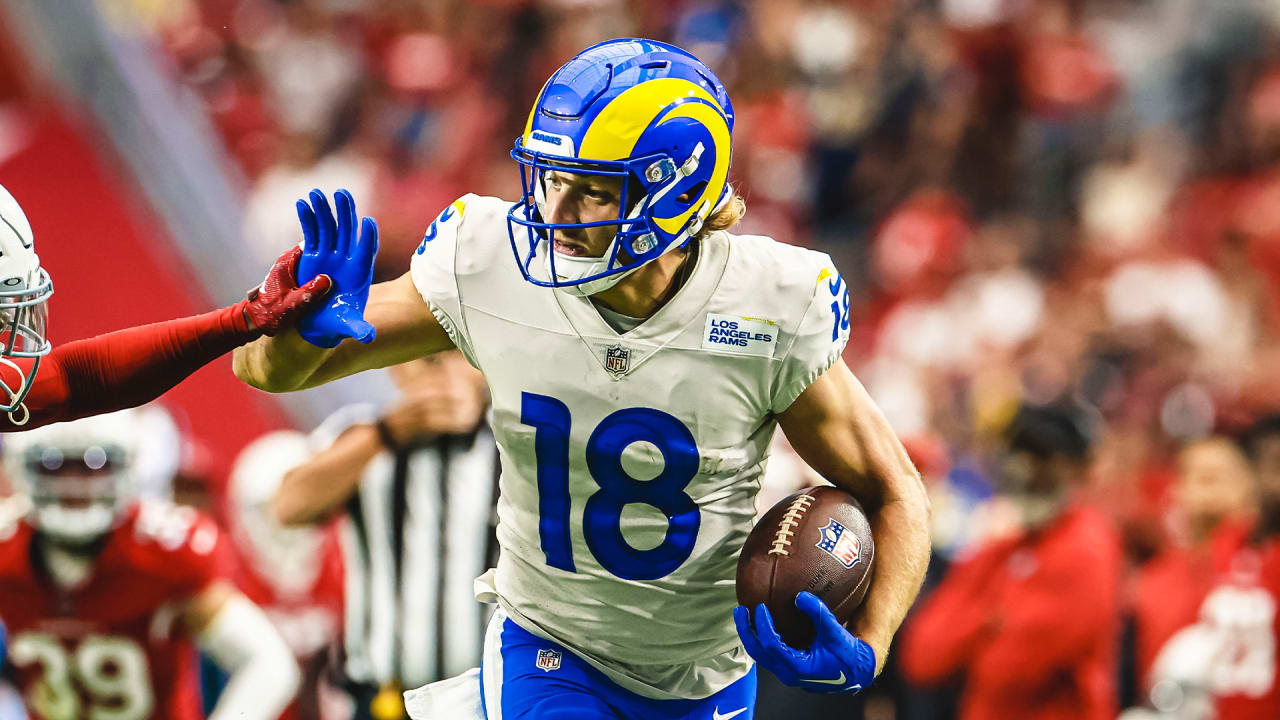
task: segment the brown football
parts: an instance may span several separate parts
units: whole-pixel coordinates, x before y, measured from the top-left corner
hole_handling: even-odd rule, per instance
[[[809,648],[815,635],[815,629],[810,619],[795,607],[794,600],[799,592],[807,590],[822,599],[842,623],[848,622],[865,597],[871,582],[874,557],[874,545],[869,521],[856,499],[845,491],[828,486],[806,488],[780,501],[765,514],[751,532],[741,552],[737,569],[736,590],[739,603],[753,610],[760,603],[766,604],[783,639],[791,646],[800,649]]]

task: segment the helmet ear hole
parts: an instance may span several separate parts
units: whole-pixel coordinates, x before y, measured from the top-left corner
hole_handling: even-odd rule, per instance
[[[700,181],[676,198],[678,202],[687,205],[691,204],[701,196],[707,185],[707,181]]]

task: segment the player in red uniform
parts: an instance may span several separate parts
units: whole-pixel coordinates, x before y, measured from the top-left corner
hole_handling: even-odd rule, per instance
[[[351,716],[351,707],[340,708],[346,695],[326,684],[331,677],[329,648],[342,637],[344,568],[336,527],[283,527],[275,516],[271,503],[285,473],[309,460],[314,454],[304,433],[284,430],[266,434],[247,445],[236,459],[229,483],[229,534],[241,559],[236,580],[238,587],[265,612],[290,647],[303,672],[302,687],[295,702],[280,716],[280,720],[317,720]]]
[[[343,273],[371,276],[376,244],[376,227],[366,218],[374,243],[360,252],[331,243],[309,241],[305,247],[290,249],[275,262],[261,285],[236,304],[201,315],[127,329],[53,348],[45,336],[48,300],[54,290],[48,273],[40,267],[30,224],[15,199],[0,186],[0,432],[20,430],[139,405],[152,400],[210,361],[262,335],[273,335],[296,324],[306,312],[315,327],[315,317],[325,316],[327,328],[366,342],[372,339],[372,326],[350,330],[352,322],[333,318],[343,305]],[[310,281],[299,287],[296,281],[300,262],[308,264]],[[350,202],[350,196],[339,190],[338,203]]]
[[[124,720],[194,720],[201,717],[193,641],[231,675],[210,718],[214,720],[274,720],[295,694],[300,676],[290,651],[262,612],[229,584],[227,544],[213,521],[192,509],[151,500],[139,501],[130,488],[139,435],[133,431],[136,410],[125,411],[50,426],[12,437],[5,450],[6,470],[24,491],[0,503],[0,612],[11,633],[8,659],[30,714],[37,720],[84,720],[109,717]]]

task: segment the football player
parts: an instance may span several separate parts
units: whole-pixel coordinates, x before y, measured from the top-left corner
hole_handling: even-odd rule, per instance
[[[34,250],[34,235],[24,212],[8,191],[0,186],[0,432],[20,430],[140,405],[152,400],[204,365],[234,348],[263,335],[273,335],[302,320],[310,337],[322,340],[335,334],[372,339],[372,328],[347,320],[345,314],[361,302],[343,291],[371,272],[376,246],[376,228],[368,221],[373,243],[357,250],[349,247],[297,247],[279,257],[260,286],[236,304],[201,315],[127,329],[53,348],[45,336],[52,282]],[[310,279],[299,288],[296,278],[300,270]],[[350,198],[340,191],[339,203]]]
[[[406,275],[371,289],[365,319],[379,329],[376,342],[322,350],[287,332],[236,351],[236,375],[260,389],[290,391],[456,347],[484,374],[493,398],[493,429],[501,451],[498,567],[478,580],[480,599],[499,603],[487,640],[480,684],[488,718],[751,718],[754,707],[754,659],[790,684],[821,692],[853,692],[871,682],[920,583],[928,560],[927,501],[918,474],[880,412],[839,357],[849,335],[849,289],[826,255],[761,237],[728,234],[745,207],[728,182],[733,110],[724,87],[708,67],[681,49],[650,40],[618,39],[588,48],[555,72],[544,87],[511,154],[521,168],[524,192],[516,203],[467,194],[432,221]],[[789,648],[779,638],[766,608],[735,608],[734,576],[738,554],[750,530],[770,439],[780,423],[803,460],[870,506],[877,550],[876,573],[867,600],[848,629],[811,593],[795,600],[818,624],[818,640],[808,649]],[[353,209],[337,219],[314,203],[298,203],[305,236],[325,238],[355,229]],[[446,700],[427,691],[408,699],[418,718]]]
[[[141,441],[134,429],[137,410],[127,410],[24,432],[5,443],[4,466],[20,491],[0,504],[0,612],[11,634],[7,662],[14,670],[29,713],[38,720],[84,720],[107,717],[135,720],[187,720],[201,717],[193,640],[231,676],[210,718],[274,720],[295,694],[300,676],[294,657],[264,614],[227,582],[227,542],[211,519],[190,508],[135,497],[133,466]]]
[[[302,687],[297,697],[278,720],[318,720],[344,716],[330,711],[330,698],[340,693],[326,685],[330,646],[340,638],[343,618],[343,563],[336,530],[329,528],[307,527],[282,527],[272,508],[272,499],[286,473],[311,459],[313,453],[305,434],[285,429],[269,433],[248,444],[237,457],[229,481],[228,533],[241,560],[235,584],[266,613],[290,648],[303,672]]]

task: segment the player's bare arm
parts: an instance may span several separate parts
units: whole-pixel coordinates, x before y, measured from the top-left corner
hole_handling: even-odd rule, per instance
[[[837,362],[809,386],[788,409],[779,415],[780,424],[799,455],[825,478],[859,498],[869,510],[877,553],[874,580],[851,630],[875,649],[879,672],[883,668],[892,639],[915,598],[927,568],[930,552],[928,527],[929,503],[921,478],[895,434],[869,395],[843,362]]]
[[[260,340],[237,349],[233,357],[233,368],[237,377],[251,386],[270,392],[289,392],[313,387],[366,370],[385,367],[453,348],[453,344],[406,273],[397,279],[371,286],[364,318],[377,329],[377,337],[368,344],[345,342],[334,348],[320,348],[306,341],[295,331]]]
[[[287,472],[284,476],[273,500],[273,509],[278,520],[285,526],[314,524],[325,520],[342,507],[358,488],[364,469],[375,456],[386,449],[375,426],[370,424],[357,424],[347,429],[329,446],[301,465]]]
[[[215,581],[187,601],[180,611],[180,619],[189,632],[216,663],[230,674],[227,685],[209,716],[210,720],[229,720],[233,718],[258,718],[265,720],[277,717],[291,701],[300,683],[300,672],[292,654],[264,613],[227,581]]]
[[[375,418],[371,415],[341,429],[331,443],[285,473],[272,501],[277,520],[285,525],[307,525],[321,523],[344,511],[346,504],[358,490],[369,463],[382,452],[396,453],[431,438],[444,435],[465,435],[473,432],[482,421],[488,399],[482,376],[468,365],[460,353],[449,352],[391,367],[391,377],[401,389],[402,399]]]

